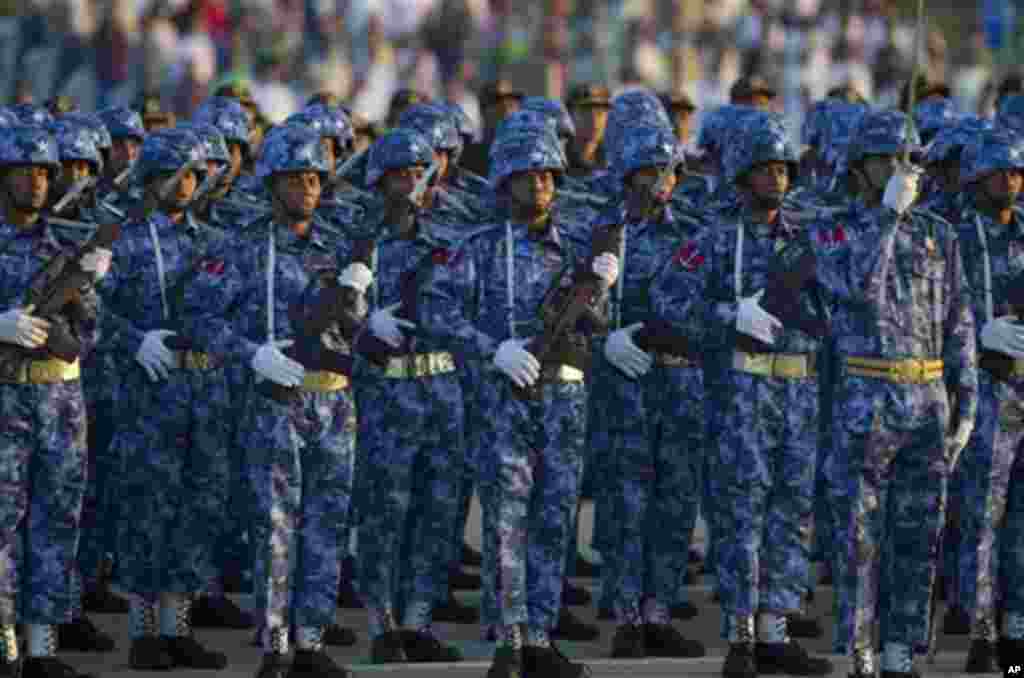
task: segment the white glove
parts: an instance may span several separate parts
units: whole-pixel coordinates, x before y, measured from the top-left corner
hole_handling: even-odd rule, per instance
[[[168,336],[172,336],[177,333],[167,330],[154,330],[146,333],[134,359],[146,370],[151,381],[155,382],[161,379],[166,379],[171,369],[175,367],[175,357],[172,351],[165,345],[164,341]]]
[[[93,273],[95,280],[101,280],[107,273],[111,265],[112,257],[112,251],[105,248],[98,248],[82,256],[80,264],[83,271]]]
[[[31,349],[39,348],[45,344],[48,338],[49,322],[43,319],[30,315],[28,310],[15,308],[0,314],[0,340],[6,343],[15,344]]]
[[[341,273],[338,278],[339,285],[352,288],[364,295],[373,280],[373,276],[372,272],[366,265],[361,262],[355,262],[348,265]]]
[[[283,386],[292,387],[300,385],[304,379],[305,369],[302,365],[292,360],[283,354],[279,349],[289,347],[295,342],[291,340],[281,340],[264,344],[258,349],[251,362],[251,367],[262,377]]]
[[[592,264],[592,271],[606,283],[610,287],[616,283],[619,275],[619,264],[617,255],[606,253],[595,258]]]
[[[774,316],[766,312],[759,304],[764,292],[763,288],[753,296],[740,299],[736,321],[736,329],[740,332],[755,338],[769,345],[775,345],[774,330],[782,328],[782,323]]]
[[[517,385],[522,388],[533,385],[540,376],[540,364],[535,357],[524,348],[526,340],[516,339],[507,339],[500,344],[493,360],[493,364],[513,381]]]
[[[633,335],[643,327],[643,323],[636,323],[625,328],[612,332],[606,341],[604,348],[604,354],[608,361],[631,378],[635,378],[645,375],[650,369],[653,363],[651,356],[634,344]]]
[[[410,321],[399,318],[392,313],[402,304],[397,303],[390,306],[377,310],[370,316],[369,323],[370,332],[394,348],[399,348],[404,340],[402,329],[415,329],[416,325]]]
[[[1014,316],[1003,316],[990,321],[983,326],[981,334],[982,347],[1000,352],[1015,358],[1024,358],[1024,326],[1017,324],[1018,318]]]
[[[905,213],[918,197],[919,191],[919,173],[911,169],[899,167],[893,174],[887,184],[883,198],[883,204],[901,215]]]

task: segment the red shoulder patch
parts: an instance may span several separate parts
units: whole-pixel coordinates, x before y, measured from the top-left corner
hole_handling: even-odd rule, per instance
[[[200,269],[208,274],[217,276],[222,275],[225,269],[225,264],[223,260],[217,259],[207,259],[202,261],[199,265]]]
[[[847,239],[844,228],[842,224],[838,224],[833,231],[832,236],[835,243],[844,243]]]
[[[675,264],[691,271],[697,270],[703,264],[705,260],[704,256],[699,253],[695,244],[691,242],[680,247],[672,258]]]

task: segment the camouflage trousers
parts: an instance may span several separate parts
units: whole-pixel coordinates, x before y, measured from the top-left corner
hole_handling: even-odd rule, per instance
[[[453,373],[415,379],[391,379],[371,378],[357,381],[360,402],[370,406],[358,408],[358,447],[365,467],[361,470],[363,510],[359,551],[359,590],[367,606],[380,611],[400,609],[408,603],[434,603],[442,587],[447,594],[448,568],[451,558],[452,526],[458,514],[459,466],[463,458],[463,394],[458,376]]]
[[[1024,614],[1024,490],[1024,454],[1016,454],[1010,475],[1008,499],[1005,518],[999,537],[999,575],[1002,596],[1001,600],[1003,611]]]
[[[228,388],[229,406],[231,414],[228,449],[229,476],[228,485],[228,511],[223,520],[224,531],[216,552],[216,565],[220,575],[229,569],[240,570],[242,591],[252,593],[252,578],[251,565],[253,561],[247,517],[252,513],[253,500],[246,470],[246,452],[241,440],[240,423],[244,420],[251,388],[252,371],[247,365],[240,363],[230,363],[224,367]],[[222,582],[217,581],[212,587],[214,593],[221,593]]]
[[[978,414],[971,440],[961,456],[960,465],[962,480],[959,510],[960,543],[958,563],[960,604],[978,621],[987,621],[991,627],[994,622],[995,594],[998,589],[994,584],[997,573],[997,537],[1006,515],[1007,502],[1011,489],[1012,470],[1021,452],[1021,446],[1024,441],[1024,381],[1011,385],[994,380],[982,369],[979,373],[979,393]],[[1017,485],[1017,492],[1024,488]]]
[[[918,648],[928,645],[930,601],[938,557],[938,543],[944,516],[947,469],[944,446],[949,407],[944,386],[939,382],[921,385],[903,385],[847,375],[839,381],[836,393],[836,443],[831,474],[846,474],[849,480],[844,489],[837,484],[832,502],[836,513],[836,542],[843,550],[836,560],[837,614],[834,651],[843,654],[872,647],[876,620],[880,624],[882,641],[900,642]],[[878,595],[887,588],[883,617]]]
[[[216,581],[215,552],[224,530],[229,478],[228,449],[231,417],[224,370],[173,370],[167,379],[152,383],[144,371],[136,365],[123,371],[125,402],[118,405],[129,416],[123,416],[112,443],[113,455],[124,460],[124,469],[119,478],[117,494],[122,504],[118,535],[119,557],[118,578],[123,589],[151,598],[162,592],[190,593],[207,592]]]
[[[786,615],[800,610],[808,579],[810,538],[818,431],[818,385],[816,380],[767,378],[734,371],[722,376],[729,383],[707,406],[719,409],[715,422],[721,426],[715,439],[711,485],[718,514],[717,574],[724,615],[753,615],[760,611]]]
[[[71,607],[69,581],[79,540],[81,509],[87,481],[86,444],[86,415],[80,381],[72,381],[51,385],[26,385],[0,384],[0,624],[9,625],[17,622],[52,625],[67,622]]]
[[[638,381],[617,373],[613,391],[604,393],[610,416],[608,423],[612,467],[610,488],[616,520],[613,544],[617,609],[623,612],[638,611],[644,599],[653,598],[667,604],[679,602],[680,590],[685,596],[685,579],[688,568],[688,553],[696,520],[701,483],[703,432],[703,375],[700,367],[657,367]]]
[[[76,563],[86,590],[96,585],[108,556],[113,556],[118,552],[116,540],[120,509],[116,494],[118,481],[124,462],[114,454],[111,445],[118,421],[117,376],[109,374],[117,369],[106,354],[93,354],[82,362],[82,385],[87,414],[88,484],[83,504],[81,521],[82,531]]]
[[[335,622],[340,566],[351,491],[356,421],[352,395],[348,389],[325,393],[303,392],[291,403],[283,404],[253,391],[248,397],[248,406],[239,430],[239,441],[246,454],[247,478],[252,505],[248,516],[254,565],[254,602],[259,623],[272,627],[299,626],[326,626]]]
[[[519,400],[512,392],[511,381],[496,373],[487,375],[481,385],[480,405],[490,415],[482,430],[478,461],[478,480],[483,512],[483,624],[526,625],[531,629],[546,630],[555,627],[560,609],[566,552],[581,479],[586,389],[582,382],[544,384],[539,401]]]

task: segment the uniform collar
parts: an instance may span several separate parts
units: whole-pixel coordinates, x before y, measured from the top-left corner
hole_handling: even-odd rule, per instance
[[[312,219],[307,232],[305,236],[298,236],[290,227],[278,225],[276,221],[270,220],[271,226],[275,228],[276,242],[277,246],[282,249],[299,250],[309,247],[325,250],[327,249],[323,236],[318,227],[316,218]]]

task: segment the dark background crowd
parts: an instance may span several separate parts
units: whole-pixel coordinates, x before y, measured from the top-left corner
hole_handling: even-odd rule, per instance
[[[876,105],[897,104],[899,87],[912,69],[916,21],[914,0],[618,0],[137,0],[0,0],[0,99],[41,102],[59,94],[71,95],[83,110],[136,103],[143,92],[154,93],[179,116],[185,116],[224,79],[249,79],[256,102],[270,123],[283,120],[314,92],[328,90],[351,102],[352,109],[370,120],[384,120],[393,92],[404,87],[459,103],[475,119],[478,115],[475,87],[500,75],[531,93],[561,98],[572,82],[601,81],[613,87],[640,83],[665,91],[684,91],[703,109],[725,102],[727,86],[746,72],[763,76],[781,89],[780,105],[796,126],[806,103],[823,97],[830,87],[850,83]],[[963,111],[985,112],[991,104],[991,85],[1016,61],[1014,0],[928,0],[922,54],[929,79],[947,81]]]

